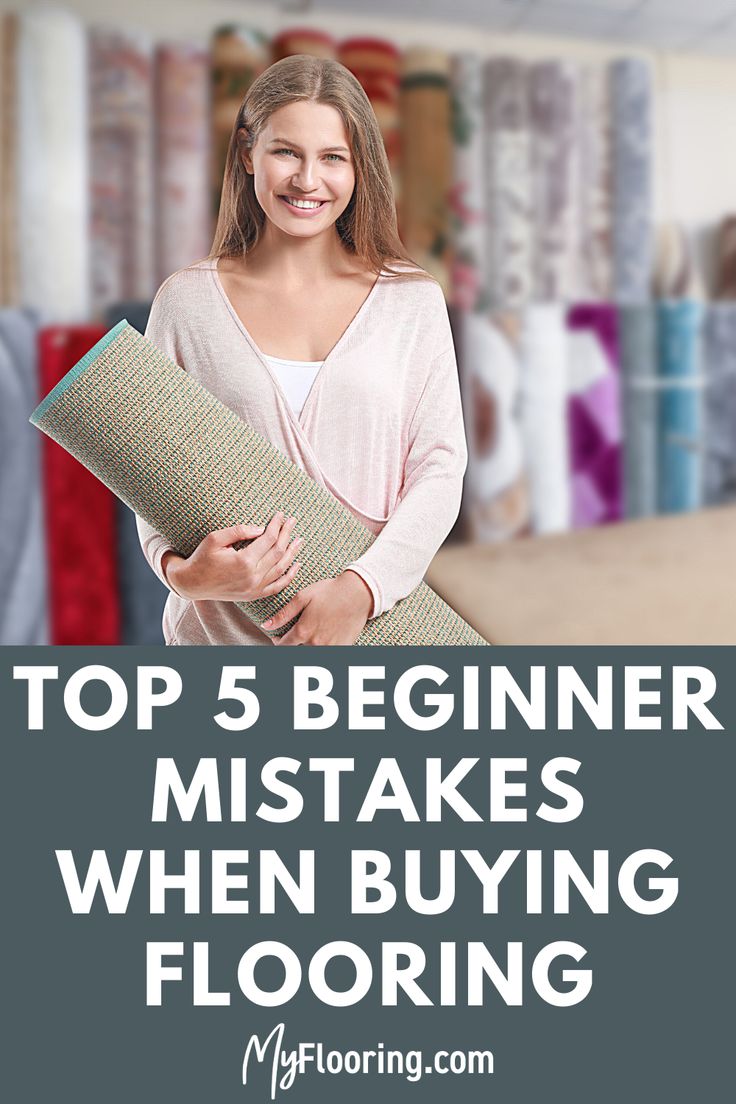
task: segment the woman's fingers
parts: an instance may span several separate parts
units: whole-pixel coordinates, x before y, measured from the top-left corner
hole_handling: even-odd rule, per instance
[[[296,522],[296,518],[290,517],[283,524],[277,538],[272,545],[260,554],[256,548],[256,553],[259,557],[256,563],[256,570],[263,581],[272,581],[280,572],[276,573],[274,570],[286,553]]]
[[[214,531],[209,536],[209,540],[215,547],[222,548],[227,547],[244,540],[253,540],[263,534],[264,530],[264,526],[260,525],[246,524],[237,524],[237,525]]]
[[[278,558],[271,568],[267,568],[262,578],[263,584],[269,584],[279,579],[287,570],[302,547],[303,542],[301,537],[296,537],[291,542],[283,553],[279,552]],[[259,567],[264,567],[266,560],[265,556]]]
[[[308,591],[309,587],[297,593],[282,609],[262,623],[261,627],[271,630],[280,628],[294,618],[300,611],[304,609],[309,602],[310,598]]]
[[[270,596],[278,593],[285,589],[292,582],[299,570],[301,565],[299,561],[295,561],[288,569],[285,573],[281,574],[279,578],[264,587],[262,593],[263,596]]]
[[[251,548],[258,567],[264,555],[273,554],[274,563],[288,543],[289,536],[296,522],[296,518],[286,518],[282,511],[278,511],[267,525],[262,535],[252,543]],[[280,540],[280,546],[276,547]]]

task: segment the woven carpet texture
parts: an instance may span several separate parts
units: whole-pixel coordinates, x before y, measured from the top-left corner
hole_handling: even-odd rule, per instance
[[[237,604],[257,625],[280,609],[303,585],[336,575],[365,551],[376,538],[339,502],[133,328],[124,318],[101,339],[44,399],[31,416],[31,422],[73,454],[133,510],[157,530],[184,556],[191,554],[208,532],[240,523],[267,524],[278,509],[297,517],[301,532],[310,532],[313,553],[302,555],[298,586],[292,583],[278,595]],[[360,645],[483,645],[488,644],[423,582],[385,614],[368,621],[356,642]],[[288,625],[270,635],[284,635]]]

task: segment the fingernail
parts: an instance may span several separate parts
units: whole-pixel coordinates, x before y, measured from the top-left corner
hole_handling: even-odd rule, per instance
[[[294,538],[294,544],[297,545],[301,544],[303,538],[300,536],[298,536]]]
[[[264,621],[261,625],[261,627],[269,627],[272,623],[273,618],[268,618],[268,619]]]

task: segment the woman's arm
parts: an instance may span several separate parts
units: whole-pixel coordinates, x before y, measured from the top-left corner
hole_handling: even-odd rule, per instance
[[[281,628],[301,612],[299,622],[277,644],[354,643],[367,620],[387,611],[416,588],[457,517],[461,499],[463,478],[467,463],[467,449],[454,345],[450,344],[431,362],[409,429],[409,444],[400,501],[379,535],[363,556],[346,566],[341,576],[305,587],[263,627],[269,630]],[[356,574],[365,584],[362,592],[357,588]]]
[[[167,540],[140,517],[136,518],[140,544],[149,565],[165,586],[180,597],[193,600],[251,601],[279,593],[292,583],[301,565],[294,558],[299,549],[301,537],[291,541],[296,519],[278,511],[266,526],[243,524],[215,531],[204,538],[188,558],[181,557]],[[177,304],[177,273],[161,284],[152,305],[145,336],[171,360],[185,370],[184,360],[177,338],[182,316]],[[251,541],[247,548],[238,547],[241,541]]]
[[[348,567],[362,576],[378,596],[378,604],[372,613],[374,617],[389,610],[396,602],[405,597],[419,584],[458,516],[467,461],[467,450],[456,359],[451,343],[431,364],[424,387],[412,419],[400,501],[381,532],[368,550]]]

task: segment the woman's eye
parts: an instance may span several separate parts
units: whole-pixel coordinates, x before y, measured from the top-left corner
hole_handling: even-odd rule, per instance
[[[289,155],[296,156],[295,152],[288,148],[280,148],[273,151],[276,155],[286,154]],[[327,159],[333,159],[337,161],[343,161],[346,159],[338,154],[333,153],[326,155]]]

